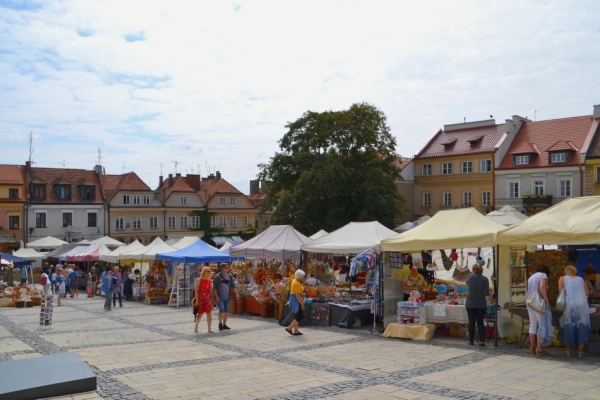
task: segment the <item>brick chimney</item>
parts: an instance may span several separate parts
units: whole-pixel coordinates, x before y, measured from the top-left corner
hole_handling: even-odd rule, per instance
[[[221,173],[220,171],[216,171],[216,179],[219,180],[221,179]]]
[[[164,182],[162,174],[160,177],[159,175],[159,188],[162,187],[162,186]]]
[[[30,161],[26,161],[25,166],[25,170],[26,174],[29,174],[31,171],[31,163]]]
[[[593,118],[596,119],[600,119],[600,105],[594,105],[593,112]]]
[[[168,177],[168,187],[172,186],[173,182],[173,174],[169,174]]]
[[[187,174],[185,178],[186,181],[190,187],[196,191],[200,191],[200,175],[196,174]]]
[[[176,173],[176,177],[181,177],[181,173]]]

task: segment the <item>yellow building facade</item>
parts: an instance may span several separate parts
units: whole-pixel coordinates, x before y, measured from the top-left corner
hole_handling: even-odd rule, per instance
[[[20,167],[15,165],[0,165],[0,225],[5,234],[19,241],[24,239],[24,209],[25,197],[22,171]],[[12,249],[12,245],[2,250],[7,251]],[[14,249],[18,248],[18,243]]]

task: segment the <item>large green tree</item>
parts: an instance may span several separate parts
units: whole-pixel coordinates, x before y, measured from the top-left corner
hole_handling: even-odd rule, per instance
[[[266,199],[262,205],[262,211],[273,210],[269,224],[290,224],[305,234],[311,234],[321,229],[329,231],[336,229],[351,221],[369,221],[376,220],[389,227],[393,227],[394,217],[403,215],[405,208],[405,200],[397,191],[395,180],[400,179],[395,138],[391,135],[384,113],[371,104],[357,103],[346,110],[318,112],[307,111],[297,120],[286,125],[288,131],[279,142],[280,151],[276,153],[267,164],[259,164],[259,178],[268,181]]]

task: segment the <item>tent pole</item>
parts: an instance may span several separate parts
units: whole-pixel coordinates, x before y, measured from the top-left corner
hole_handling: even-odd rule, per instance
[[[498,302],[499,298],[498,287],[498,280],[499,258],[499,247],[497,244],[493,249],[494,255],[493,253],[494,265],[494,291],[496,302],[495,322],[494,326],[495,336],[494,348],[498,346]]]

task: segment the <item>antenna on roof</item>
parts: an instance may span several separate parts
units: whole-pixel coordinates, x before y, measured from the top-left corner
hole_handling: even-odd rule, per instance
[[[537,119],[537,113],[538,111],[542,111],[544,109],[537,109],[535,110],[534,111],[534,121],[538,120]]]
[[[201,172],[199,163],[198,162],[197,167],[198,175],[201,175]]]
[[[101,160],[102,158],[101,153],[101,149],[102,148],[98,147],[98,158],[97,165],[101,165]]]
[[[160,176],[163,176],[163,172],[162,167],[163,165],[161,161],[160,166]]]
[[[33,138],[32,131],[30,131],[29,140],[29,162],[30,164],[34,164],[32,157],[35,149],[33,147]]]
[[[121,163],[122,163],[122,172],[124,175],[124,169],[126,162],[127,161],[117,161]]]
[[[466,117],[463,118],[463,123],[467,122],[466,121]]]
[[[58,163],[61,164],[64,169],[66,165],[66,161],[64,160],[61,162]]]
[[[178,161],[171,161],[173,162],[175,166],[175,171],[173,172],[177,173],[177,168],[178,164],[182,164]]]

